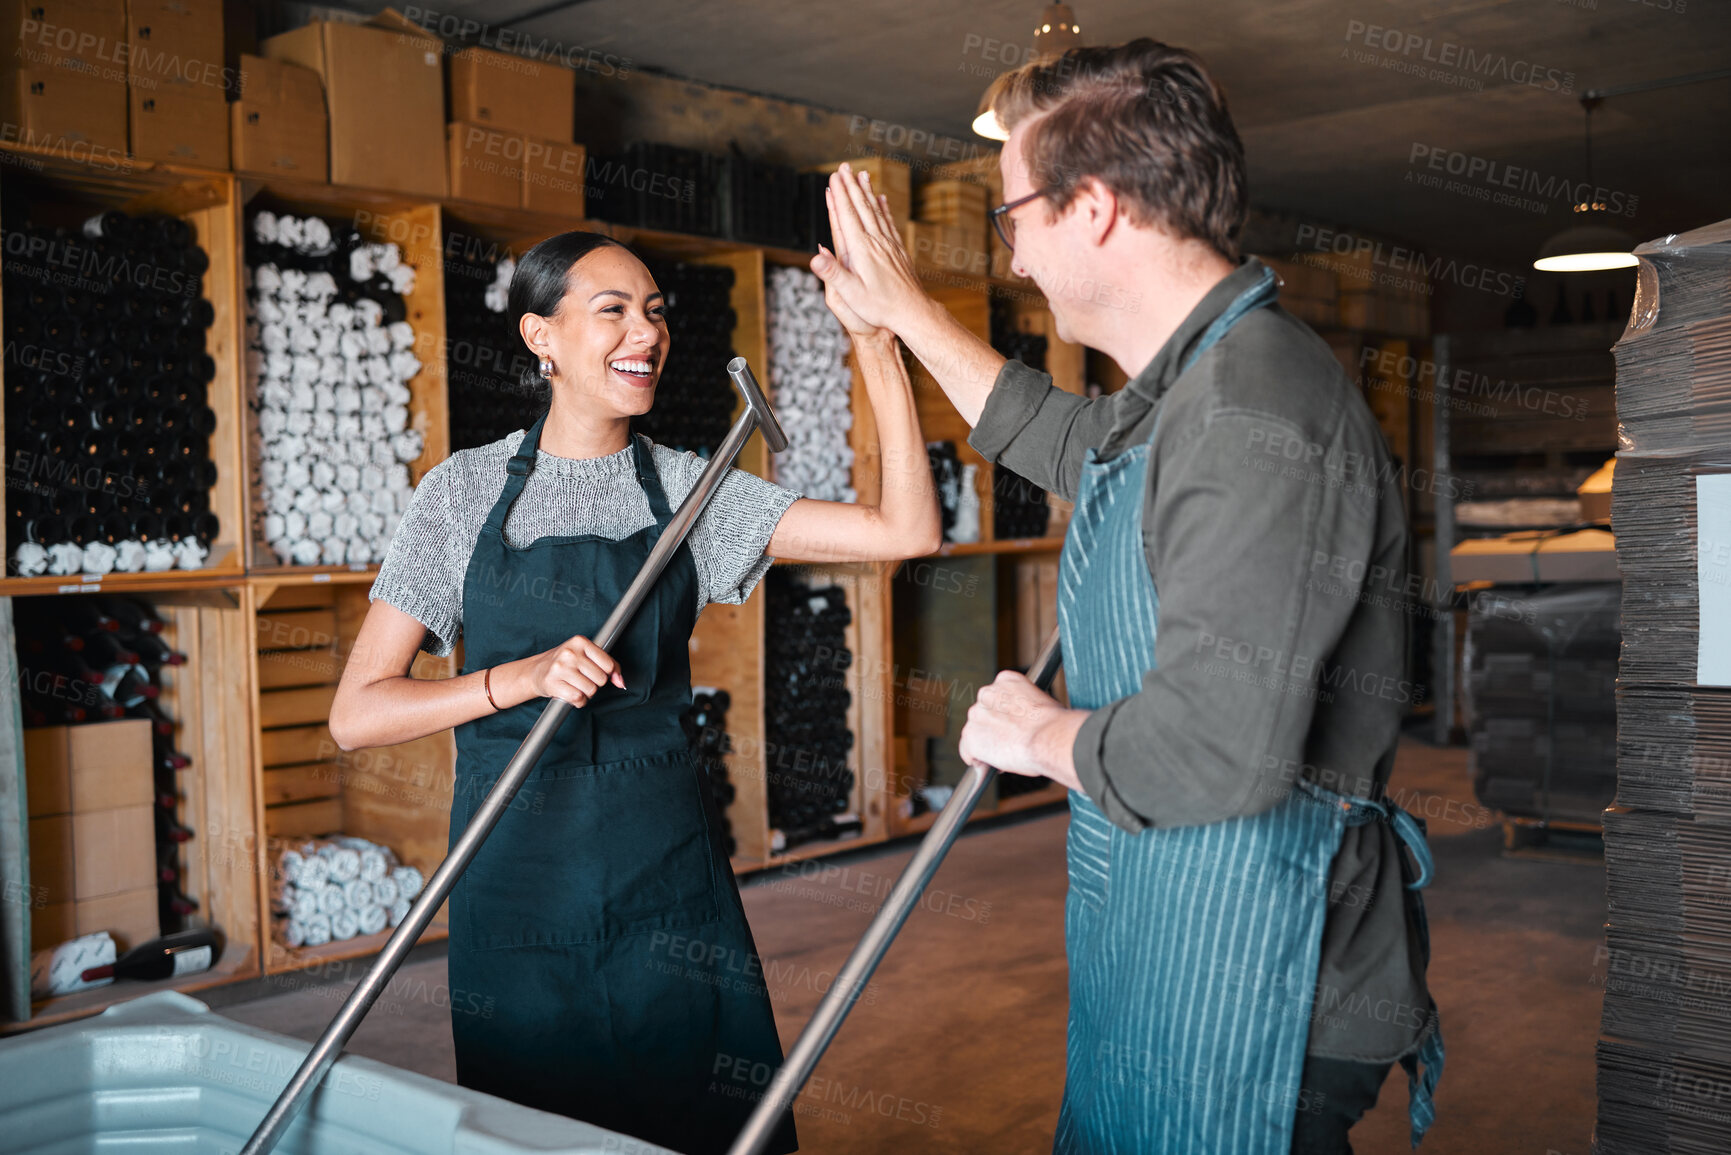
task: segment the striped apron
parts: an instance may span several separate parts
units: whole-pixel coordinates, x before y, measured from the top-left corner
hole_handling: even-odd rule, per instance
[[[1059,1155],[1286,1155],[1290,1148],[1314,997],[1332,866],[1346,827],[1387,817],[1415,854],[1423,887],[1430,875],[1429,851],[1417,822],[1393,804],[1342,796],[1300,779],[1280,805],[1260,814],[1208,825],[1124,832],[1081,792],[1070,793],[1066,935],[1071,984],[1066,1084],[1054,1150]],[[1140,692],[1144,675],[1155,666],[1157,595],[1143,547],[1142,502],[1151,446],[1143,443],[1102,462],[1096,448],[1088,453],[1062,555],[1058,611],[1071,706],[1092,710]],[[1442,1048],[1434,1023],[1413,1063],[1412,1116],[1414,1145],[1432,1118],[1430,1093],[1441,1070]],[[1204,333],[1185,368],[1250,310],[1272,301],[1277,285],[1271,270]]]

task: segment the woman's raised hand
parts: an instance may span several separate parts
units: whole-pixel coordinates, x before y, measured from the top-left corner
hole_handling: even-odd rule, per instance
[[[594,642],[584,636],[575,636],[562,644],[529,659],[522,676],[530,697],[558,698],[576,707],[583,707],[603,685],[610,683],[622,689],[625,685],[617,662]]]
[[[910,310],[927,300],[884,197],[873,193],[868,173],[857,173],[845,162],[831,177],[825,194],[836,252],[821,247],[809,266],[825,282],[826,302],[850,333],[861,338],[880,336],[882,330],[896,331],[898,321]]]

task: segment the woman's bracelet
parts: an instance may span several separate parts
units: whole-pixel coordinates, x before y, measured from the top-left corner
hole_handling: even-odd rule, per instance
[[[483,683],[485,694],[494,711],[498,712],[502,709],[494,699],[490,687],[490,676],[492,667],[488,667],[484,672]]]

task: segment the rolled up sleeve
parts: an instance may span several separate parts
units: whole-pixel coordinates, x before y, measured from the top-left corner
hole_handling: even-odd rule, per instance
[[[1121,401],[1129,395],[1127,390],[1096,399],[1083,398],[1052,385],[1052,376],[1011,359],[1001,369],[968,443],[990,462],[999,462],[1024,478],[1066,500],[1073,500],[1088,449],[1102,444],[1113,427]]]
[[[1298,467],[1268,449],[1300,434],[1283,420],[1255,412],[1215,412],[1196,433],[1167,443],[1142,529],[1158,582],[1156,667],[1144,676],[1140,692],[1095,710],[1080,729],[1073,747],[1076,772],[1085,792],[1115,824],[1127,830],[1217,822],[1266,810],[1284,799],[1301,764],[1320,685],[1335,684],[1326,663],[1353,613],[1354,599],[1313,595],[1306,582],[1317,551],[1362,555],[1365,511],[1334,469]]]

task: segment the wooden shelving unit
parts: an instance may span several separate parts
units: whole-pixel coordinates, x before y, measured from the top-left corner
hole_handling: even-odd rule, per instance
[[[412,427],[421,431],[426,449],[409,470],[414,481],[449,453],[443,250],[469,236],[517,253],[548,235],[578,227],[604,231],[656,255],[733,268],[734,348],[763,373],[767,366],[765,270],[771,266],[807,266],[806,253],[376,190],[293,182],[140,161],[115,171],[0,143],[0,183],[27,182],[32,196],[53,205],[43,216],[70,224],[102,209],[172,213],[190,221],[212,262],[203,287],[217,314],[206,344],[219,369],[210,391],[219,424],[210,444],[220,475],[212,497],[223,539],[203,570],[20,579],[0,576],[0,601],[10,613],[26,612],[35,597],[96,592],[136,596],[155,603],[173,625],[176,646],[189,654],[188,677],[164,701],[194,762],[179,815],[193,829],[186,888],[226,936],[226,952],[211,971],[162,984],[122,984],[34,1004],[27,1019],[0,1022],[0,1034],[73,1018],[163,986],[191,990],[372,954],[386,933],[290,951],[272,939],[269,893],[273,849],[287,840],[335,829],[380,841],[429,875],[446,850],[454,745],[449,733],[382,750],[342,753],[324,729],[331,695],[364,613],[377,566],[283,566],[252,534],[247,456],[250,437],[244,362],[244,231],[248,214],[261,208],[322,216],[398,245],[418,276],[407,303],[423,371],[410,383]],[[895,762],[896,628],[893,589],[898,563],[810,567],[812,580],[844,587],[853,618],[848,628],[852,807],[864,826],[858,835],[773,852],[767,814],[763,698],[764,597],[760,591],[741,606],[711,605],[702,616],[691,643],[693,682],[728,689],[736,872],[765,870],[919,831],[931,818],[901,819]],[[932,558],[979,559],[1055,552],[1062,539],[991,541],[991,469],[966,447],[967,428],[930,377],[916,370],[918,403],[928,439],[950,439],[981,468],[982,542],[944,545]],[[985,337],[988,294],[1007,294],[1037,326],[1041,302],[1027,283],[921,269],[934,295]],[[856,484],[869,501],[876,483],[877,447],[862,383],[855,377]],[[987,803],[981,816],[1061,802],[1064,791],[1053,789]],[[418,676],[447,677],[459,668],[459,654],[418,660]],[[752,440],[737,465],[773,477],[761,439]],[[446,935],[443,911],[424,939]],[[1080,359],[1067,386],[1080,391]]]

